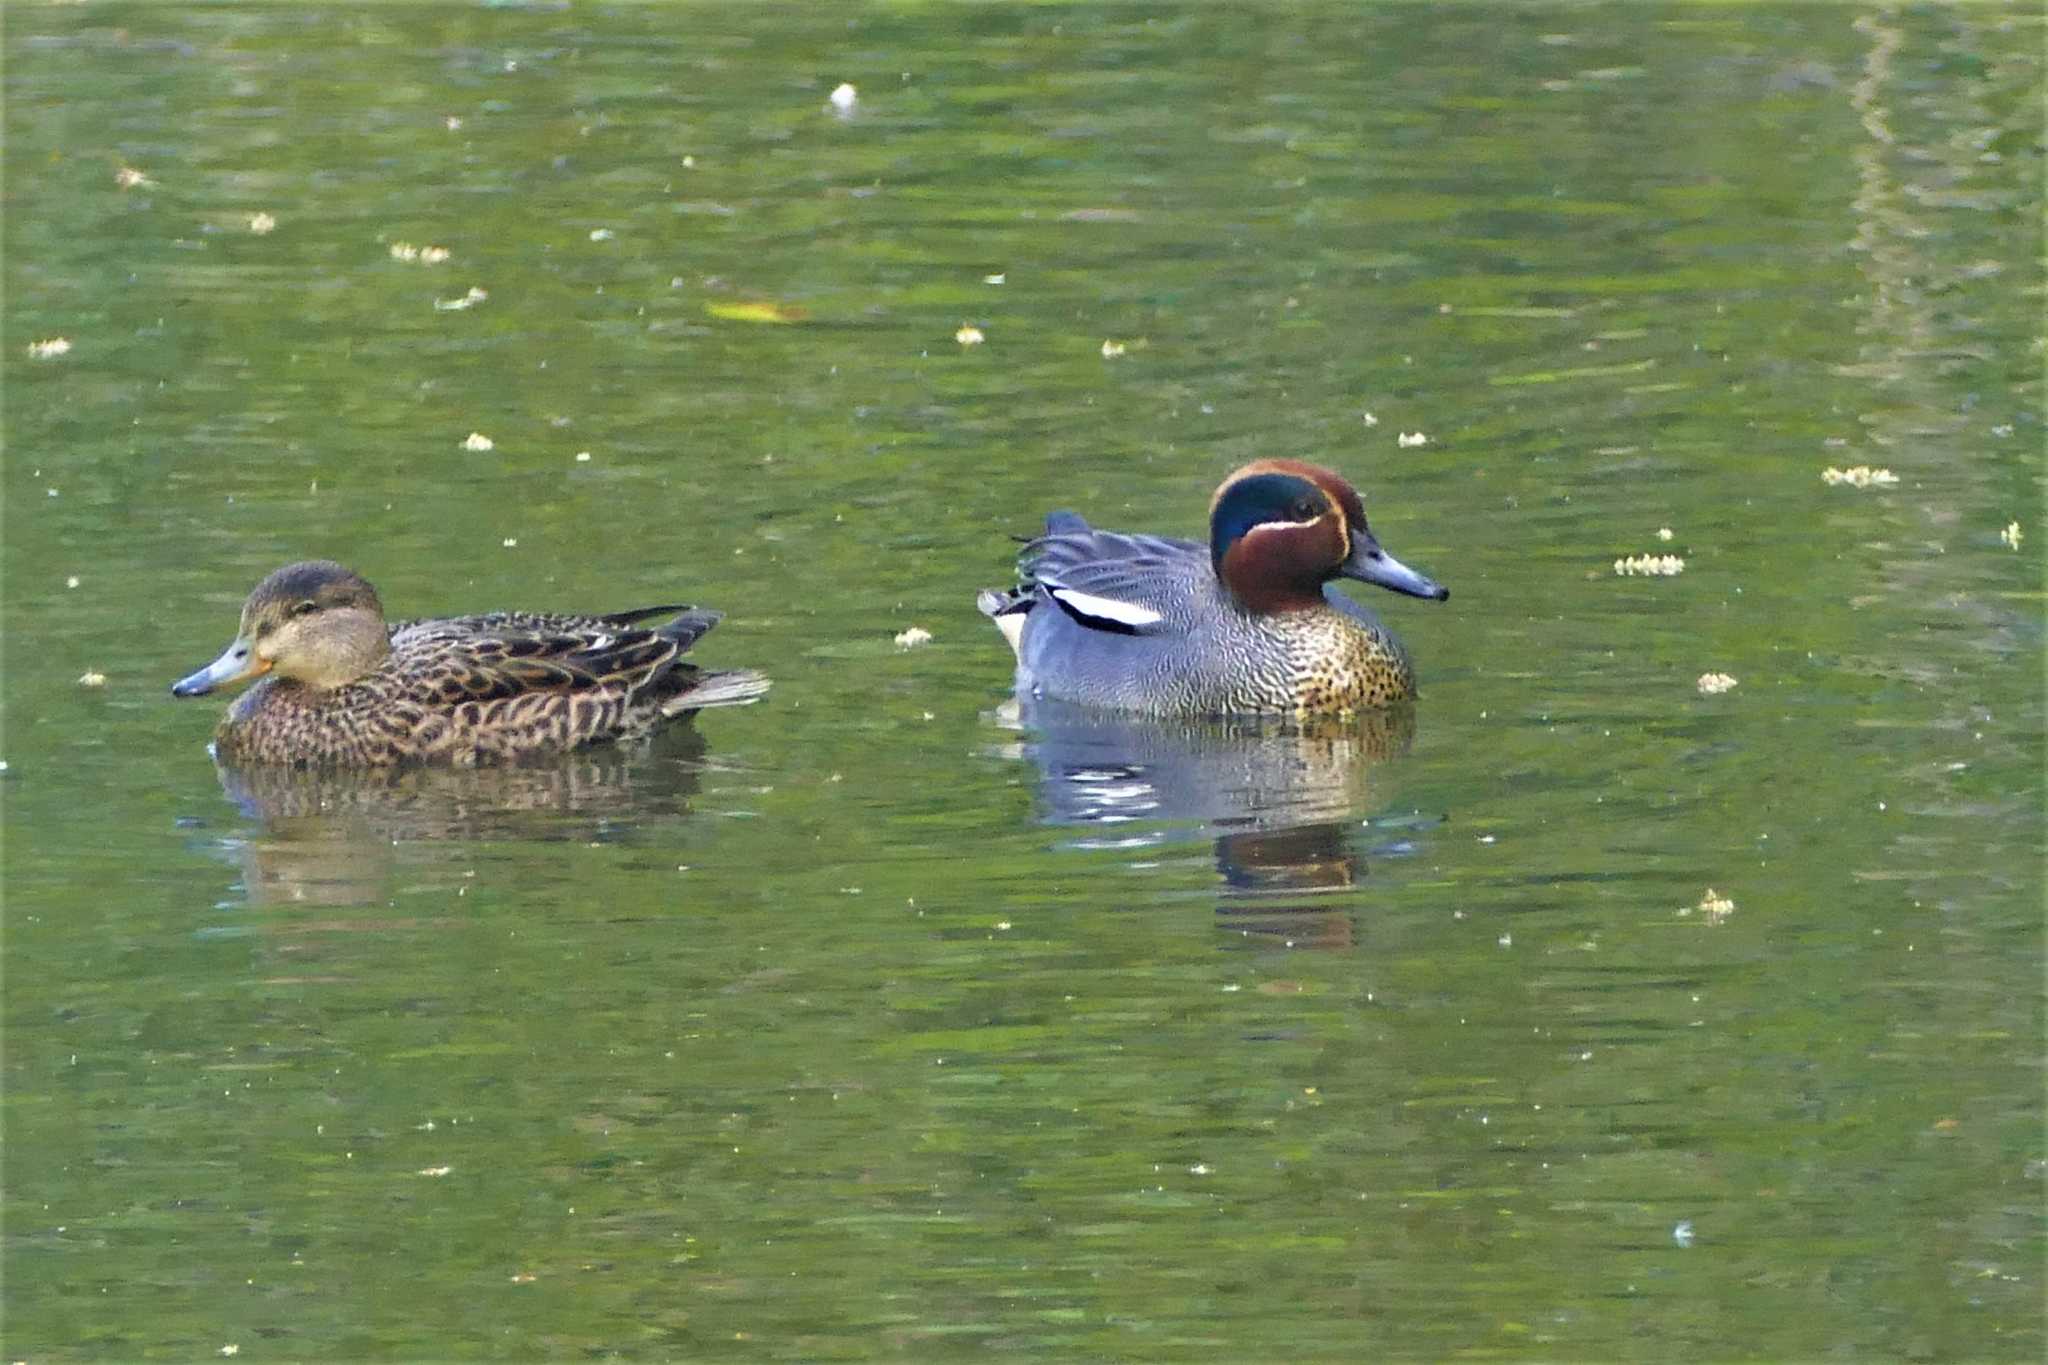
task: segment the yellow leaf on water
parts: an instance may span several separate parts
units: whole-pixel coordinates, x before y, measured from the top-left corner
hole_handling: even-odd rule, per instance
[[[808,315],[803,308],[766,301],[713,301],[705,303],[706,310],[711,316],[725,320],[771,324],[788,324],[803,321]]]

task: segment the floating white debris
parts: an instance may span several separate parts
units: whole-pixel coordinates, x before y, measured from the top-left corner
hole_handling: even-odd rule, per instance
[[[443,1177],[451,1173],[453,1166],[444,1165],[432,1167],[423,1168],[418,1171],[419,1175],[427,1177]]]
[[[854,84],[842,82],[832,91],[829,97],[830,107],[841,117],[850,116],[857,106],[858,92]]]
[[[695,157],[689,154],[685,154],[681,159],[681,165],[686,169],[694,169],[697,163]]]
[[[615,234],[613,230],[608,228],[599,228],[589,231],[589,241],[598,242],[614,240]]]
[[[453,255],[448,248],[436,245],[419,247],[403,240],[391,244],[388,250],[392,259],[406,263],[437,264],[445,263]]]
[[[2023,534],[2019,523],[2015,520],[2000,532],[2000,540],[2012,549],[2017,551],[2023,538]]]
[[[954,333],[954,340],[963,347],[973,346],[983,344],[985,340],[985,335],[981,329],[970,324],[964,324]]]
[[[1003,285],[1006,281],[1006,272],[984,275],[982,283],[990,285]]]
[[[258,212],[247,216],[247,228],[254,235],[267,235],[277,228],[277,219],[269,212]]]
[[[1703,695],[1714,695],[1728,691],[1738,686],[1738,680],[1731,675],[1717,672],[1708,672],[1700,676],[1697,681],[1697,689]]]
[[[905,649],[921,646],[929,643],[933,637],[929,631],[921,627],[913,626],[893,636],[895,646]]]
[[[1872,468],[1868,466],[1856,466],[1846,469],[1830,467],[1822,471],[1824,482],[1830,486],[1845,484],[1859,489],[1874,486],[1894,485],[1899,481],[1896,475],[1887,468]]]
[[[1705,891],[1701,900],[1696,908],[1703,913],[1709,923],[1718,924],[1734,912],[1736,907],[1734,902],[1711,887]],[[1690,914],[1690,909],[1679,912],[1683,914]]]
[[[446,130],[451,132],[460,130],[463,125],[462,117],[450,115],[444,119],[444,126]]]
[[[574,457],[576,462],[581,463],[587,463],[591,461],[592,457],[591,451],[578,451]]]
[[[464,295],[457,298],[444,300],[440,299],[435,300],[434,307],[437,311],[462,311],[473,307],[477,304],[488,299],[488,291],[472,286]]]
[[[30,343],[27,348],[28,355],[33,359],[43,360],[56,358],[67,354],[72,348],[73,343],[67,338],[59,336],[35,341]]]
[[[1405,432],[1397,434],[1397,446],[1402,449],[1419,447],[1427,445],[1429,439],[1424,432],[1418,431],[1411,433]]]
[[[1614,560],[1614,572],[1621,576],[1675,576],[1683,572],[1686,562],[1682,557],[1674,555],[1650,555],[1646,554]]]
[[[232,1357],[238,1355],[240,1349],[238,1344],[234,1343],[225,1344],[219,1348],[218,1354],[224,1357]]]
[[[77,685],[86,688],[104,688],[108,682],[105,674],[96,670],[88,670],[77,679]]]
[[[154,187],[157,183],[138,168],[124,166],[117,170],[116,177],[117,186],[125,189]]]
[[[1375,414],[1369,410],[1362,413],[1362,421],[1364,426],[1368,428],[1374,428],[1379,424],[1379,420]]]
[[[1123,357],[1126,353],[1127,348],[1125,343],[1113,340],[1105,340],[1101,347],[1101,355],[1105,360]]]
[[[1694,1224],[1689,1220],[1682,1220],[1674,1226],[1672,1234],[1674,1243],[1681,1248],[1691,1248],[1694,1244],[1695,1239]]]
[[[1674,531],[1668,527],[1660,527],[1656,533],[1657,539],[1662,542],[1670,542],[1674,537]]]
[[[81,584],[81,580],[79,576],[75,575],[67,576],[66,583],[67,589],[77,589]]]
[[[518,543],[517,538],[503,538],[501,543],[503,548],[511,549],[517,547]]]
[[[479,432],[473,431],[461,443],[464,450],[475,452],[482,452],[494,449],[494,440]]]

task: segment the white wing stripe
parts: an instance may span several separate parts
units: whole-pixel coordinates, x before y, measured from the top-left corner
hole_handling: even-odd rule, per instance
[[[1054,587],[1049,590],[1053,597],[1080,615],[1095,617],[1131,627],[1140,627],[1159,623],[1163,618],[1160,613],[1142,605],[1078,591],[1070,588]]]

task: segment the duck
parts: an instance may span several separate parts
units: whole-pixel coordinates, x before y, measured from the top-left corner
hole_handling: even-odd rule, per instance
[[[1015,654],[1017,693],[1163,717],[1277,715],[1303,718],[1339,715],[1402,704],[1416,697],[1415,669],[1406,648],[1373,612],[1334,589],[1334,579],[1349,578],[1427,600],[1447,600],[1448,589],[1384,551],[1369,527],[1360,494],[1335,470],[1295,459],[1262,459],[1229,473],[1211,497],[1208,542],[1094,529],[1074,511],[1055,511],[1019,554],[1019,586],[980,592],[976,606],[995,623]]]
[[[176,698],[204,696],[223,686],[255,680],[224,714],[213,737],[214,756],[224,763],[366,768],[432,761],[461,766],[563,752],[588,744],[641,738],[668,722],[707,708],[752,703],[769,690],[769,679],[756,672],[703,670],[680,657],[723,617],[718,611],[671,604],[596,615],[511,612],[387,623],[379,596],[368,581],[336,561],[318,560],[288,564],[259,581],[244,603],[237,636],[217,659],[172,685]]]

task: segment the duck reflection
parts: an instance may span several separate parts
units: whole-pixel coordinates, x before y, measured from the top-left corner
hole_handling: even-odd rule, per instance
[[[469,768],[414,766],[343,770],[215,763],[224,794],[261,828],[219,845],[242,869],[245,892],[251,905],[357,905],[385,898],[397,876],[401,851],[408,846],[492,841],[618,842],[649,820],[684,815],[698,788],[706,744],[693,728],[681,727],[636,744],[597,746],[564,754]]]
[[[1223,892],[1217,911],[1223,924],[1253,942],[1281,939],[1293,946],[1345,947],[1352,942],[1352,923],[1336,893],[1355,886],[1367,872],[1360,832],[1362,813],[1372,807],[1374,768],[1406,752],[1414,735],[1413,706],[1303,723],[1264,718],[1176,721],[1134,717],[1040,699],[1015,699],[998,708],[998,722],[1028,734],[1010,753],[1033,760],[1040,772],[1039,791],[1046,821],[1085,830],[1072,847],[1137,849],[1191,837],[1211,837]]]

